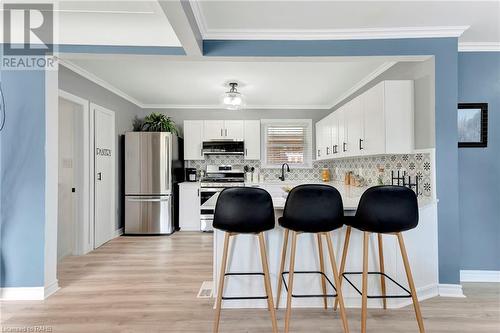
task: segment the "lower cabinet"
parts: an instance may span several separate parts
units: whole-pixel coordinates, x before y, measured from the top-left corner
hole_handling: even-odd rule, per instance
[[[179,185],[179,223],[180,231],[200,231],[200,186],[198,182],[185,182],[180,184]]]

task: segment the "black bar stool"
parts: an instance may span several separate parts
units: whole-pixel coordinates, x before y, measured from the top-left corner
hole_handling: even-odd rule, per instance
[[[274,228],[275,224],[275,218],[273,205],[271,196],[267,191],[257,188],[227,188],[220,193],[217,202],[214,214],[213,227],[225,231],[224,246],[223,255],[219,279],[219,285],[216,306],[216,311],[213,332],[218,332],[222,300],[249,299],[267,299],[269,309],[271,316],[273,332],[278,332],[277,324],[270,281],[268,264],[263,232]],[[256,234],[259,239],[260,251],[263,273],[226,273],[227,260],[230,238],[239,234]],[[262,275],[264,278],[266,296],[258,297],[223,297],[225,276],[231,275]]]
[[[281,261],[280,273],[278,279],[277,303],[278,305],[283,282],[287,291],[287,306],[285,320],[285,333],[289,332],[289,324],[291,313],[291,297],[323,297],[325,307],[327,297],[336,297],[340,303],[340,311],[344,332],[348,333],[348,326],[341,289],[339,276],[336,264],[330,232],[343,226],[343,205],[341,196],[336,188],[326,185],[301,185],[291,189],[286,202],[283,217],[279,218],[279,223],[285,230]],[[294,271],[297,235],[302,233],[313,233],[317,235],[320,264],[320,271]],[[293,295],[293,281],[295,273],[316,273],[322,275],[322,283],[323,295]],[[324,273],[324,269],[321,236],[325,236],[329,252],[335,287]],[[288,239],[290,230],[292,241],[289,272],[284,271]],[[326,294],[325,278],[332,287],[336,293],[331,295]],[[284,275],[288,275],[288,284],[285,283]]]
[[[412,297],[413,304],[420,333],[425,331],[406,250],[401,232],[415,228],[418,223],[418,206],[416,194],[411,189],[400,186],[376,186],[370,188],[362,194],[355,217],[346,217],[345,222],[347,228],[340,268],[341,276],[362,295],[362,307],[361,332],[366,332],[367,305],[367,298],[383,298],[383,308],[386,309],[386,298],[393,298]],[[382,234],[392,234],[397,236],[410,290],[409,291],[384,273],[384,264]],[[363,231],[363,272],[344,272],[352,227]],[[380,272],[368,272],[368,256],[369,238],[372,233],[377,233],[378,240]],[[382,296],[369,296],[367,289],[367,275],[380,275]],[[390,296],[386,295],[385,278],[389,279],[405,291],[407,295],[400,295]],[[362,292],[346,277],[353,274],[362,274]],[[334,308],[338,307],[336,302]]]

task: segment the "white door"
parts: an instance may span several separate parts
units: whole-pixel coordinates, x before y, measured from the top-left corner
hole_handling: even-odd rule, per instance
[[[203,133],[204,140],[219,140],[224,138],[224,121],[222,120],[205,120],[204,122]]]
[[[115,211],[115,158],[116,154],[115,135],[115,113],[92,103],[91,109],[94,113],[94,135],[95,139],[94,146],[94,157],[95,173],[94,178],[95,186],[94,209],[94,248],[97,248],[112,238],[114,233],[116,216]]]
[[[224,122],[224,138],[226,139],[239,140],[243,140],[244,138],[244,121],[240,120],[227,120],[225,121]]]
[[[346,119],[346,115],[345,115],[347,110],[345,105],[335,111],[337,115],[338,131],[338,148],[337,150],[338,152],[336,157],[342,157],[346,156],[347,152],[347,132]]]
[[[184,160],[203,160],[204,158],[202,152],[203,130],[203,120],[192,120],[188,121],[184,121]]]
[[[261,125],[259,120],[244,120],[244,131],[245,159],[248,160],[260,160],[260,142],[261,138],[260,129],[260,125]]]
[[[320,120],[315,124],[315,128],[316,136],[315,134],[316,140],[316,159],[321,161],[324,157],[323,147],[324,145],[323,140],[323,136],[324,120]]]
[[[334,157],[338,157],[339,145],[338,121],[338,117],[336,113],[332,113],[329,122],[330,131],[331,139],[331,144],[332,156]]]

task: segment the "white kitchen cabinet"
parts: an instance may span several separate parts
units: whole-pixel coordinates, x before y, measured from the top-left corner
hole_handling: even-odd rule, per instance
[[[316,150],[320,160],[333,158],[383,154],[399,154],[412,153],[414,149],[414,95],[413,80],[393,80],[382,82],[350,101],[316,124]],[[324,128],[329,128],[329,136],[324,134]]]
[[[260,130],[261,126],[260,120],[244,120],[244,138],[245,154],[244,156],[245,160],[260,160],[261,152],[260,141],[261,143],[261,134]]]
[[[225,139],[238,140],[244,140],[244,121],[240,120],[225,120],[224,123],[224,137]]]
[[[204,129],[204,122],[201,120],[184,120],[184,126],[183,130],[184,134],[184,160],[203,160],[204,158],[202,151],[202,145]]]
[[[223,120],[206,120],[204,121],[203,122],[203,136],[204,140],[220,140],[224,139],[225,135],[224,122]]]
[[[384,84],[379,84],[366,92],[362,95],[363,105],[363,118],[364,122],[363,152],[366,155],[372,155],[385,150],[385,135],[384,130],[385,126],[384,111]]]
[[[204,140],[243,140],[244,136],[244,121],[240,120],[204,120]]]
[[[345,114],[346,118],[347,126],[347,151],[345,156],[358,156],[362,154],[363,128],[363,104],[361,98],[355,98],[347,104],[347,110]]]
[[[200,231],[200,186],[198,182],[184,182],[179,184],[179,226],[181,231]]]

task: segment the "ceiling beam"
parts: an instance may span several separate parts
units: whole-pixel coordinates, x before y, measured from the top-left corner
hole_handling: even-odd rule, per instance
[[[187,0],[168,0],[164,1],[160,0],[158,2],[175,32],[187,56],[202,56],[203,44],[202,36],[195,19],[191,6]]]

